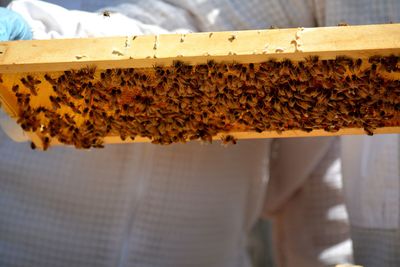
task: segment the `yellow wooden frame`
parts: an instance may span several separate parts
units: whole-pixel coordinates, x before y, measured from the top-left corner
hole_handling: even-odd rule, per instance
[[[234,61],[242,63],[258,63],[273,59],[288,59],[294,61],[303,60],[310,56],[318,56],[322,59],[333,59],[337,56],[345,56],[366,59],[374,55],[400,55],[400,24],[384,24],[380,25],[350,26],[315,28],[303,28],[218,32],[117,37],[21,41],[0,42],[0,74],[4,77],[16,77],[20,74],[43,72],[48,73],[80,68],[95,65],[98,70],[109,68],[151,68],[156,65],[170,66],[177,59],[189,64],[205,63],[209,60],[222,61]],[[256,133],[252,132],[235,132],[235,136],[239,138],[297,137],[308,136],[325,136],[355,134],[365,134],[364,129],[342,129],[335,133],[331,133],[320,130],[315,130],[309,133],[298,130],[285,131],[281,133],[271,132]],[[0,85],[0,98],[6,111],[14,118],[17,113],[17,103],[11,90],[12,84],[12,78]],[[377,129],[375,133],[400,133],[400,127],[386,127]],[[105,137],[105,143],[118,143],[122,142],[119,137]],[[149,141],[148,139],[137,137],[135,142]],[[400,73],[390,74],[396,79],[400,78]],[[34,134],[28,134],[34,140],[39,137]]]

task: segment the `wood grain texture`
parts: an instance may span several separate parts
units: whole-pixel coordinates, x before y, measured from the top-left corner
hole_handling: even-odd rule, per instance
[[[203,33],[154,35],[98,38],[18,41],[0,43],[0,73],[31,72],[42,71],[47,72],[67,70],[73,68],[80,68],[90,65],[96,65],[99,69],[112,68],[146,68],[156,65],[171,65],[174,60],[182,60],[192,64],[203,63],[211,59],[219,61],[234,60],[241,63],[256,63],[265,61],[272,58],[281,59],[300,60],[311,55],[318,55],[322,59],[332,59],[339,55],[345,55],[357,58],[367,58],[376,54],[381,55],[398,54],[400,50],[400,24],[385,24],[381,25],[353,26],[315,28],[302,28]]]

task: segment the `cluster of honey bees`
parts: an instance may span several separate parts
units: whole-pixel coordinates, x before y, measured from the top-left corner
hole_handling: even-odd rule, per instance
[[[214,135],[238,131],[275,131],[280,132],[297,129],[309,132],[319,128],[332,133],[342,128],[363,128],[370,136],[377,127],[400,126],[400,80],[383,74],[400,72],[398,56],[375,56],[367,60],[340,57],[330,60],[321,60],[316,56],[297,62],[272,60],[258,64],[220,63],[211,60],[203,64],[189,65],[179,61],[168,67],[158,66],[148,69],[108,69],[100,71],[90,67],[68,71],[56,76],[49,74],[40,76],[28,75],[13,87],[19,106],[19,123],[24,130],[37,132],[42,138],[44,149],[48,147],[50,138],[54,138],[62,143],[80,148],[103,148],[105,136],[119,136],[122,140],[133,139],[138,136],[147,137],[155,144],[169,144],[198,139],[211,142]],[[49,99],[51,106],[31,106],[31,98],[40,93],[40,83],[49,83],[53,89]],[[236,139],[231,135],[225,135],[222,143],[236,143]]]

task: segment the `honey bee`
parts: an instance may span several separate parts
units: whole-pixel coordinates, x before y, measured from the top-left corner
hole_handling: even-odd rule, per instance
[[[230,135],[226,135],[221,138],[222,144],[227,145],[232,144],[236,144],[237,142],[237,140],[234,136]]]
[[[36,79],[33,76],[29,75],[28,74],[26,78],[21,78],[20,80],[24,86],[30,90],[31,94],[34,94],[32,95],[37,96],[37,94],[36,85],[41,83],[41,81]]]
[[[366,126],[364,126],[364,131],[368,134],[366,135],[373,136],[374,135],[373,131],[370,127]]]
[[[17,84],[15,85],[13,85],[12,90],[15,94],[16,93],[19,91],[19,85]]]
[[[75,105],[71,100],[68,104],[71,109],[76,113],[78,114],[82,114],[82,113]]]
[[[45,151],[49,148],[50,142],[49,136],[48,138],[47,136],[43,138],[42,139],[43,150]]]
[[[73,116],[72,118],[69,114],[65,114],[64,117],[67,121],[67,122],[71,124],[75,124],[75,122],[73,118]]]
[[[30,142],[30,146],[32,150],[35,150],[36,148],[36,146],[34,142]]]
[[[51,85],[56,86],[57,83],[55,79],[54,81],[53,77],[52,79],[50,75],[46,73],[44,76],[45,80],[49,82]]]
[[[49,98],[51,102],[53,109],[54,110],[60,109],[61,107],[61,105],[59,103],[59,97],[55,97],[52,95],[50,96],[49,97]]]
[[[381,57],[379,56],[373,56],[369,58],[368,62],[372,64],[380,64],[381,62]]]

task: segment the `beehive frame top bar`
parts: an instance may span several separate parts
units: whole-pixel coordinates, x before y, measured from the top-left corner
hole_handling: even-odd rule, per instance
[[[385,24],[381,25],[351,26],[316,28],[302,28],[238,31],[177,34],[115,37],[99,38],[68,39],[22,41],[4,42],[0,43],[0,73],[64,71],[64,70],[81,68],[90,65],[96,65],[98,69],[115,68],[145,68],[157,65],[171,65],[174,60],[181,60],[191,64],[205,63],[207,60],[234,61],[242,63],[256,63],[265,61],[272,58],[281,59],[300,60],[311,55],[317,55],[322,59],[332,59],[339,55],[345,55],[357,58],[367,58],[373,54],[387,55],[400,52],[400,24]]]

